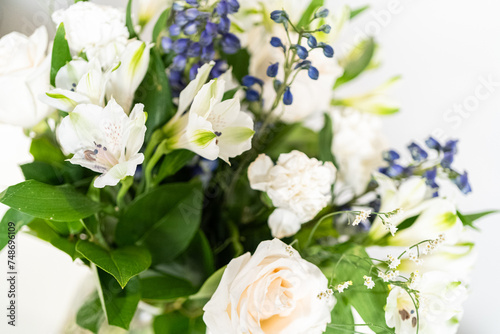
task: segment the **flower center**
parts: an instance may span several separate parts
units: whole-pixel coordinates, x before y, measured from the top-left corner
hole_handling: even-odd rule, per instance
[[[86,160],[91,162],[95,162],[99,165],[104,167],[108,170],[115,165],[118,164],[118,160],[116,158],[106,147],[101,145],[94,142],[96,148],[92,149],[88,149],[84,151],[84,155]]]

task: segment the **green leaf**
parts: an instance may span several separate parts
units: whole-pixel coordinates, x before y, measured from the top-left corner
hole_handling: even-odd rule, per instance
[[[263,153],[265,153],[275,160],[278,158],[281,153],[288,153],[294,150],[298,150],[304,152],[310,157],[319,155],[319,146],[318,142],[319,138],[317,132],[305,127],[298,123],[294,124],[286,125],[282,128],[277,130],[277,132],[275,136],[265,148]]]
[[[174,112],[171,96],[170,85],[165,72],[165,66],[157,49],[155,48],[150,49],[151,54],[149,68],[143,80],[135,93],[135,101],[144,104],[144,109],[148,115],[146,123],[147,128],[146,137],[146,141],[150,139],[151,134],[160,126],[164,124],[173,116]]]
[[[302,17],[301,18],[297,24],[298,29],[307,27],[309,24],[315,11],[324,4],[324,0],[312,0],[309,5],[303,13]]]
[[[240,88],[238,87],[227,91],[224,93],[222,101],[223,101],[234,98],[235,94],[237,93]]]
[[[0,251],[7,245],[9,240],[10,240],[9,236],[9,232],[13,232],[15,234],[24,226],[28,224],[35,218],[25,214],[18,211],[12,209],[8,209],[0,222]],[[9,223],[11,222],[15,223],[14,229],[13,231],[9,230]]]
[[[319,133],[319,157],[321,161],[329,161],[333,163],[337,168],[337,163],[335,158],[332,152],[333,132],[333,126],[331,118],[326,112],[324,115],[324,125],[323,129]]]
[[[182,149],[180,150],[175,150],[170,153],[166,155],[163,161],[156,177],[156,182],[160,182],[167,177],[175,174],[190,161],[194,158],[195,154],[191,151]]]
[[[115,277],[122,288],[125,287],[131,278],[146,270],[151,265],[151,256],[146,248],[134,246],[129,246],[112,250],[107,250],[89,241],[83,240],[79,240],[75,248],[86,258],[100,268]]]
[[[79,257],[79,253],[76,250],[76,242],[64,237],[60,235],[49,226],[47,222],[41,219],[35,219],[29,224],[29,228],[38,238],[46,241],[53,245],[53,246],[66,253],[74,260]]]
[[[138,277],[133,277],[124,289],[122,289],[115,279],[110,275],[104,271],[94,267],[97,272],[97,276],[99,281],[99,295],[109,324],[115,326],[128,330],[130,324],[137,309],[138,304],[141,298],[140,287],[140,282]]]
[[[120,245],[130,245],[140,240],[151,252],[153,259],[153,263],[163,263],[171,261],[185,250],[189,245],[199,227],[200,222],[203,193],[200,182],[169,184],[157,188],[136,198],[129,206],[120,219],[116,229],[116,242]]]
[[[385,313],[384,309],[388,294],[388,289],[387,284],[375,276],[375,271],[371,271],[373,264],[368,255],[362,246],[347,244],[337,247],[335,256],[339,258],[333,266],[334,270],[325,270],[329,274],[333,272],[333,284],[337,284],[343,282],[351,280],[354,284],[342,293],[346,302],[353,306],[359,314],[365,323],[367,323],[371,329],[377,333],[394,333],[394,330],[387,327],[385,320]],[[368,290],[364,285],[363,275],[372,276],[376,283],[374,289]]]
[[[126,9],[126,26],[128,30],[130,39],[137,37],[137,35],[135,31],[133,21],[131,16],[132,8],[132,1],[134,0],[128,0],[127,6]]]
[[[160,43],[158,43],[158,36],[159,38],[161,32],[166,29],[167,25],[167,21],[170,14],[170,9],[166,9],[166,10],[162,12],[162,13],[155,24],[152,35],[152,41],[160,45]]]
[[[52,51],[51,67],[50,74],[50,84],[55,87],[55,79],[58,71],[62,67],[68,62],[72,60],[72,57],[69,48],[68,43],[65,36],[65,31],[64,24],[60,23],[57,30],[54,40]]]
[[[33,139],[30,148],[30,152],[34,158],[35,161],[49,163],[47,164],[60,163],[64,163],[65,157],[56,143],[55,143],[50,139],[46,137],[38,137]]]
[[[37,161],[25,164],[19,166],[20,167],[26,180],[35,180],[44,183],[54,185],[60,185],[64,183],[64,179],[58,169],[50,164],[43,162]]]
[[[142,298],[154,300],[168,300],[188,296],[196,292],[196,289],[189,281],[165,274],[153,271],[148,271],[140,275],[141,283],[141,288]]]
[[[327,327],[326,334],[333,334],[341,332],[350,333],[354,333],[355,328],[354,325],[354,320],[351,308],[346,297],[341,294],[336,296],[337,303],[331,313],[331,317],[332,321]]]
[[[375,50],[376,45],[373,38],[369,38],[365,40],[360,42],[345,58],[340,61],[343,63],[344,71],[343,75],[335,81],[334,89],[354,79],[366,69],[370,63],[373,57]]]
[[[366,5],[355,9],[351,9],[350,12],[350,20],[354,19],[357,16],[363,12],[371,6],[368,5]]]
[[[76,322],[79,326],[92,332],[93,333],[97,334],[101,325],[105,320],[105,316],[98,293],[94,292],[85,302],[80,308],[77,313],[76,318]]]
[[[29,180],[8,188],[0,194],[0,202],[14,209],[35,217],[45,219],[57,221],[75,221],[89,216],[97,212],[100,208],[100,204],[91,200],[71,187],[66,185],[62,186],[55,186],[44,184],[34,180]]]
[[[496,213],[500,212],[500,210],[491,210],[487,211],[470,214],[464,215],[464,214],[458,211],[457,210],[457,215],[462,222],[464,226],[469,226],[474,229],[478,229],[477,228],[474,224],[475,221],[485,216]]]
[[[232,69],[232,73],[235,78],[240,82],[244,76],[249,75],[250,58],[250,54],[247,49],[243,48],[234,54],[228,55],[224,55],[225,58],[228,64]]]
[[[153,322],[153,328],[155,334],[177,334],[181,333],[186,334],[206,334],[206,327],[201,317],[193,318],[189,318],[185,316],[179,312],[171,312],[171,313],[160,315],[156,317]]]

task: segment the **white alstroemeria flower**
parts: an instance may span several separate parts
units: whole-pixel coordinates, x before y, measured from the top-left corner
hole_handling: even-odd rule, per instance
[[[457,281],[447,273],[440,271],[436,271],[423,274],[416,284],[416,288],[419,292],[419,298],[420,306],[418,310],[419,314],[419,334],[452,334],[456,333],[463,310],[462,304],[467,296],[467,289],[461,282]],[[396,334],[415,334],[417,325],[416,308],[411,298],[403,288],[394,286],[388,296],[386,310],[385,309],[386,322],[389,327],[395,327]]]
[[[203,307],[204,313],[203,318],[209,333],[237,334],[242,333],[311,334],[319,334],[325,332],[327,324],[331,322],[331,313],[336,301],[332,295],[333,291],[328,288],[328,281],[320,269],[313,264],[301,258],[298,252],[278,239],[261,242],[253,255],[246,253],[239,257],[234,259],[229,263],[215,292],[208,303]]]
[[[129,35],[128,31],[125,25],[125,14],[123,10],[107,6],[98,5],[91,2],[78,2],[65,9],[58,10],[52,14],[53,21],[58,25],[62,22],[64,25],[69,46],[74,53],[86,52],[88,59],[98,58],[102,66],[107,69],[115,63],[117,58],[122,52],[127,42]]]
[[[100,106],[104,106],[105,89],[109,75],[109,73],[103,73],[99,62],[96,58],[90,62],[81,59],[77,59],[69,62],[58,71],[55,82],[57,87],[49,91],[40,96],[40,100],[49,105],[63,111],[70,112],[79,104],[94,104]]]
[[[156,42],[152,40],[152,32],[157,21],[160,15],[172,4],[173,0],[133,0],[132,3],[132,16],[134,24],[139,34],[141,40],[151,42]]]
[[[252,189],[266,192],[276,208],[269,218],[268,223],[274,237],[281,238],[293,235],[300,229],[301,224],[313,219],[331,200],[331,187],[336,177],[336,169],[331,162],[321,162],[314,158],[310,159],[303,152],[293,151],[287,154],[280,154],[276,166],[268,156],[262,154],[248,167],[248,176]]]
[[[34,126],[47,116],[52,109],[38,100],[38,95],[48,90],[50,86],[49,78],[50,72],[50,57],[46,54],[48,42],[46,27],[40,27],[29,37],[17,32],[10,33],[0,38],[0,122],[29,128]]]
[[[154,44],[133,40],[127,44],[125,49],[120,56],[120,63],[117,68],[111,72],[106,94],[109,98],[113,97],[124,109],[128,113],[131,107],[136,89],[139,87],[148,69],[150,57],[150,50]]]
[[[95,187],[101,188],[107,185],[115,186],[124,177],[134,175],[137,166],[143,162],[144,156],[139,151],[144,141],[146,116],[142,104],[136,104],[129,116],[124,112],[123,108],[118,105],[115,100],[110,100],[105,108],[90,104],[80,104],[62,120],[57,132],[59,142],[64,150],[75,155],[68,161],[80,165],[102,174],[94,182]]]
[[[382,155],[383,151],[387,148],[387,141],[382,130],[382,123],[379,117],[363,113],[350,108],[343,109],[339,108],[335,108],[330,111],[333,125],[333,131],[332,152],[335,156],[339,167],[338,176],[340,184],[337,190],[344,191],[348,189],[356,195],[362,194],[365,190],[371,178],[372,172],[383,164]]]
[[[374,179],[378,182],[379,186],[377,190],[381,198],[381,207],[379,212],[389,212],[399,208],[404,212],[391,218],[390,223],[396,227],[406,219],[418,215],[426,206],[425,201],[430,196],[424,178],[415,176],[405,181],[397,188],[394,181],[385,175],[378,173],[374,173]],[[388,232],[380,217],[377,217],[372,224],[369,234],[373,241],[379,239],[385,236]]]
[[[170,147],[174,149],[183,148],[190,150],[209,160],[214,160],[218,157],[228,163],[230,158],[237,156],[251,148],[251,140],[254,133],[252,118],[246,113],[241,110],[239,100],[234,98],[222,102],[225,86],[225,82],[223,78],[214,79],[204,85],[214,64],[205,64],[200,68],[196,77],[180,94],[178,111],[165,127],[164,131],[169,138]],[[190,104],[189,112],[186,112]]]

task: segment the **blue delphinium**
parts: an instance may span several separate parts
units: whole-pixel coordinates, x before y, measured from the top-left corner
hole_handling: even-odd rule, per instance
[[[429,137],[425,142],[426,146],[435,153],[436,158],[429,158],[429,153],[419,145],[413,142],[407,147],[412,158],[413,162],[404,166],[397,162],[400,158],[400,154],[394,150],[390,150],[383,153],[383,158],[389,165],[385,167],[379,168],[379,172],[389,177],[399,180],[412,176],[420,176],[424,178],[427,184],[433,191],[433,197],[438,196],[439,184],[435,181],[438,175],[447,177],[450,180],[465,194],[471,192],[471,188],[469,182],[467,172],[460,174],[451,167],[458,150],[458,140],[449,140],[443,145],[433,137]]]
[[[175,1],[172,10],[172,22],[168,30],[170,37],[163,37],[161,44],[163,51],[171,55],[172,65],[170,66],[169,79],[174,95],[178,94],[186,85],[185,76],[186,70],[191,80],[195,77],[198,69],[202,65],[214,60],[216,64],[210,73],[212,79],[222,75],[228,67],[225,61],[217,59],[218,51],[228,54],[234,54],[240,50],[241,44],[237,36],[229,32],[231,24],[228,15],[238,12],[240,6],[238,0],[219,0],[214,7],[209,7],[195,0]]]

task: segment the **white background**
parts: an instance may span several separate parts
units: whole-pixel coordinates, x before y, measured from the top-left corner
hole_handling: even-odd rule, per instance
[[[374,2],[367,13],[350,26],[350,35],[354,36],[365,33],[376,36],[381,46],[379,55],[384,64],[378,72],[366,77],[359,85],[360,89],[370,87],[395,74],[402,74],[403,80],[391,95],[403,105],[399,115],[385,119],[385,130],[394,148],[403,149],[412,139],[425,139],[430,133],[447,138],[460,138],[459,155],[456,165],[466,169],[469,173],[474,192],[460,202],[462,211],[473,212],[488,209],[500,208],[500,159],[499,155],[500,95],[500,2],[496,0],[420,0],[384,1]],[[20,234],[18,260],[20,268],[19,295],[19,327],[14,330],[5,327],[4,311],[0,311],[0,333],[60,333],[71,312],[78,306],[75,300],[82,300],[80,287],[89,277],[86,268],[72,263],[68,256],[41,241]],[[500,217],[496,215],[484,219],[479,225],[482,231],[477,241],[478,259],[472,282],[471,294],[465,305],[466,310],[459,333],[496,333],[500,331],[498,323],[500,291],[498,287],[500,243]],[[47,23],[50,1],[0,0],[0,36],[15,29],[30,33],[36,25]],[[28,144],[19,129],[0,124],[0,188],[21,181],[22,177],[15,163],[29,160]],[[0,273],[0,302],[7,288]],[[488,96],[484,80],[497,82]],[[368,1],[352,0],[348,3],[354,7],[365,5]],[[452,108],[462,105],[465,112],[461,115]],[[5,253],[0,253],[0,272],[5,259]],[[67,1],[61,1],[54,6],[64,5]]]

